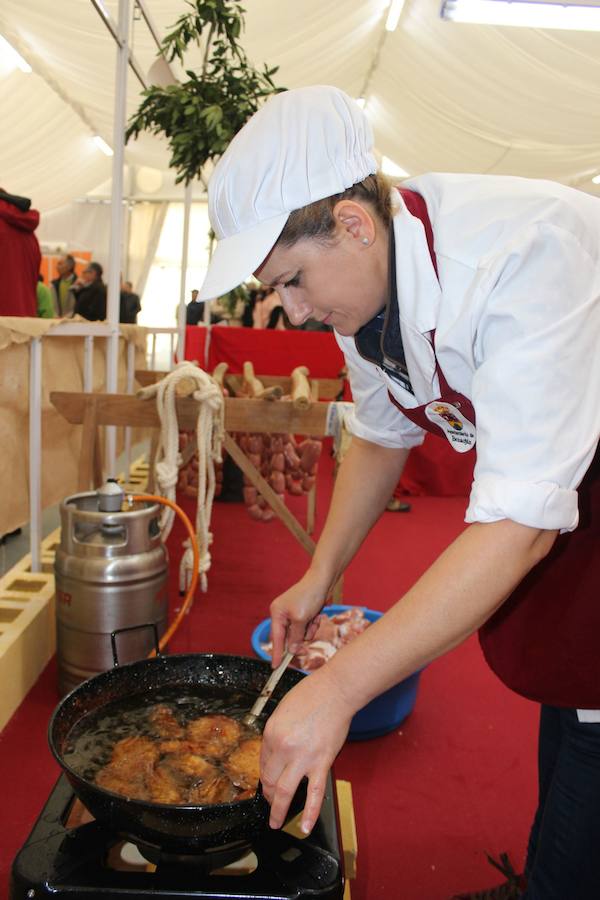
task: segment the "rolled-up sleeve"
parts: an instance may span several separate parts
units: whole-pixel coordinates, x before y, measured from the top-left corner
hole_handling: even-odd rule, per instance
[[[506,518],[510,518],[525,525],[552,530],[572,530],[577,526],[578,518],[577,491],[562,488],[550,482],[521,482],[510,479],[483,475],[474,480],[466,520],[470,522],[479,521],[488,522]]]

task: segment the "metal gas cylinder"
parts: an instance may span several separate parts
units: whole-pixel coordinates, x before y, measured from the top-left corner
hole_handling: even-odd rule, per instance
[[[161,541],[159,525],[160,504],[149,502],[124,503],[124,492],[114,480],[110,479],[98,491],[76,494],[61,502],[61,541],[55,557],[58,683],[61,696],[85,680],[113,666],[111,631],[155,622],[160,635],[166,630],[168,613],[168,553]],[[116,639],[120,664],[146,657],[154,645],[154,635],[151,628],[140,628],[119,634]]]

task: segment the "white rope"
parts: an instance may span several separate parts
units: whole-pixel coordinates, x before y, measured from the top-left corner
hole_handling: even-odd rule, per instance
[[[176,406],[177,388],[185,378],[189,380],[193,399],[199,403],[196,431],[198,462],[198,490],[196,520],[196,530],[200,556],[198,572],[202,591],[207,589],[206,574],[212,564],[209,550],[213,537],[209,530],[215,489],[215,462],[222,462],[221,450],[224,434],[224,402],[221,388],[211,376],[190,362],[182,362],[158,383],[138,392],[138,396],[144,399],[156,397],[157,411],[162,425],[155,466],[155,478],[162,495],[174,502],[179,468],[182,461],[179,451],[179,429]],[[186,590],[191,580],[193,564],[193,553],[188,539],[184,543],[185,550],[180,565],[179,585],[182,592]],[[162,539],[166,540],[171,531],[175,513],[168,507],[164,507],[160,523]]]

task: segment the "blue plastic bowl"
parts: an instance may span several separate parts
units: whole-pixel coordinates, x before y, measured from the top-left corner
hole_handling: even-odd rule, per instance
[[[399,726],[412,710],[416,701],[420,672],[417,672],[371,701],[353,717],[348,737],[352,740],[362,740],[377,737],[387,733]],[[271,656],[263,650],[261,645],[270,640],[271,619],[267,618],[254,629],[251,639],[252,647],[257,656],[268,661]],[[325,606],[322,612],[331,616],[353,607],[346,605]],[[360,606],[367,620],[374,622],[384,614]]]

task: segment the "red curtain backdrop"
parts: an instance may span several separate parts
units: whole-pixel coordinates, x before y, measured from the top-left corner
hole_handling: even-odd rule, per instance
[[[220,362],[226,362],[233,374],[242,373],[243,362],[248,361],[253,363],[256,374],[271,375],[289,375],[295,367],[305,365],[313,377],[336,378],[344,365],[344,359],[332,333],[323,332],[285,331],[218,326],[212,327],[207,365],[209,372]],[[188,326],[186,330],[186,358],[198,361],[202,366],[205,356],[206,329],[199,326]]]
[[[241,373],[244,361],[252,361],[257,375],[289,375],[294,368],[301,365],[307,366],[312,377],[336,378],[344,366],[344,358],[332,333],[270,330],[218,326],[212,328],[206,369],[211,372],[219,362],[226,362],[233,374]],[[475,452],[458,453],[452,449],[445,438],[428,434],[422,446],[411,452],[402,478],[394,496],[414,495],[443,496],[468,496],[472,482]],[[188,326],[186,332],[186,358],[204,365],[207,330],[200,326]],[[344,398],[352,399],[348,389]]]

